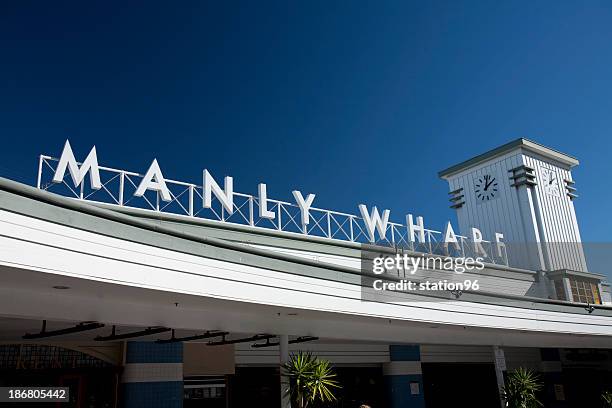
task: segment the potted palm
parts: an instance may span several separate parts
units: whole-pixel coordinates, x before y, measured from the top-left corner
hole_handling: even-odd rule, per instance
[[[608,390],[602,393],[602,398],[604,402],[604,407],[607,408],[612,408],[612,391]]]
[[[506,384],[502,391],[502,396],[506,402],[506,406],[510,408],[534,408],[541,407],[542,403],[537,398],[537,393],[543,388],[538,376],[533,371],[519,367],[518,369],[509,374]]]
[[[310,353],[298,352],[290,356],[289,362],[283,365],[282,369],[285,376],[289,377],[289,389],[285,391],[290,393],[293,404],[298,408],[306,408],[315,403],[324,403],[336,400],[333,390],[340,387],[335,379],[336,375],[333,370],[328,361],[317,358]]]

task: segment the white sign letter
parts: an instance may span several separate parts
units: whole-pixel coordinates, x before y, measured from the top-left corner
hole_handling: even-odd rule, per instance
[[[224,182],[224,189],[223,191],[207,170],[204,170],[204,199],[203,208],[211,208],[212,204],[212,194],[214,194],[221,203],[230,216],[233,212],[233,178],[229,176],[225,177]]]
[[[406,220],[408,231],[408,237],[411,242],[415,242],[415,232],[419,231],[418,232],[419,242],[424,243],[425,241],[425,231],[423,217],[417,217],[417,224],[414,224],[412,214],[407,214]]]
[[[381,239],[385,239],[390,214],[390,210],[384,210],[382,219],[376,206],[373,207],[371,215],[370,215],[366,206],[360,203],[359,209],[369,235],[370,241],[375,243],[375,230],[378,230],[379,235]]]
[[[82,182],[86,174],[90,171],[90,182],[91,188],[97,190],[102,187],[100,179],[96,150],[95,146],[93,147],[80,168],[77,163],[70,144],[67,139],[52,181],[56,183],[62,183],[67,167],[75,187],[78,187]]]
[[[315,197],[315,194],[308,194],[308,195],[305,201],[302,194],[299,190],[294,190],[292,193],[297,203],[301,210],[302,227],[304,227],[309,224],[309,218],[310,220],[309,211],[310,209]]]
[[[480,230],[476,228],[472,228],[472,237],[476,254],[482,254],[483,256],[487,256],[487,254],[482,245],[483,240],[482,238],[482,234]]]
[[[505,243],[501,242],[504,237],[505,236],[501,233],[495,233],[495,237],[497,249],[498,256],[503,259],[502,248],[504,248],[504,254],[506,251],[505,249],[506,247]]]
[[[266,184],[262,183],[258,184],[259,206],[259,217],[267,219],[275,219],[275,213],[267,209],[267,189]]]
[[[444,236],[444,246],[445,250],[448,250],[448,246],[451,242],[456,249],[456,250],[460,250],[460,246],[457,238],[450,221],[448,221],[445,229]]]
[[[145,194],[146,190],[151,190],[156,191],[160,194],[163,201],[171,201],[171,195],[160,168],[156,159],[154,159],[134,194],[136,197],[141,197]]]

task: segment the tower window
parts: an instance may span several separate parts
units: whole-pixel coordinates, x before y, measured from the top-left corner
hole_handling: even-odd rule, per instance
[[[569,278],[573,301],[578,302],[593,304],[601,304],[598,286],[594,283],[587,281],[574,278]]]

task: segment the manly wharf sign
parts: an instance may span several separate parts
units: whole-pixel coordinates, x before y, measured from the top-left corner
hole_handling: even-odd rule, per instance
[[[76,161],[70,142],[66,141],[60,158],[40,155],[37,188],[77,199],[146,211],[162,212],[182,216],[267,229],[308,236],[359,243],[382,244],[426,253],[464,257],[470,255],[479,256],[489,262],[507,264],[503,234],[495,233],[492,241],[485,240],[478,228],[472,228],[470,238],[456,234],[449,220],[441,232],[426,228],[422,216],[405,215],[405,224],[392,222],[390,211],[386,209],[380,212],[376,206],[369,208],[363,204],[358,205],[359,215],[321,209],[314,206],[315,194],[304,194],[298,190],[293,191],[293,203],[268,198],[266,183],[258,184],[258,196],[235,192],[233,177],[225,176],[222,187],[208,170],[203,170],[202,185],[166,179],[158,162],[154,159],[145,174],[99,166],[95,145],[83,162]]]

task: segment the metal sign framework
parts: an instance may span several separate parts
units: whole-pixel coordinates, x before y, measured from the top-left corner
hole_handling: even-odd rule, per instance
[[[215,196],[211,208],[205,208],[195,203],[203,201],[203,186],[169,179],[164,179],[170,191],[171,200],[167,202],[163,201],[158,192],[149,191],[141,197],[133,196],[144,175],[134,172],[99,166],[101,185],[99,190],[88,188],[83,181],[77,189],[67,181],[68,172],[60,184],[52,181],[59,159],[41,154],[39,159],[37,185],[39,189],[56,193],[68,197],[121,207],[127,207],[145,211],[162,212],[188,217],[265,229],[271,229],[287,233],[358,243],[371,244],[363,218],[356,215],[312,207],[310,209],[310,224],[302,225],[300,217],[300,209],[297,204],[267,198],[268,210],[275,212],[275,219],[259,218],[259,198],[252,195],[234,192],[233,214],[228,214]],[[413,242],[408,239],[408,231],[406,225],[389,221],[387,229],[388,234],[379,244],[391,246],[428,254],[446,255],[455,257],[482,256],[486,262],[507,265],[507,256],[499,257],[495,255],[496,251],[492,242],[483,240],[482,245],[488,255],[477,254],[467,237],[458,235],[459,250],[444,245],[442,232],[425,228],[425,240]]]

